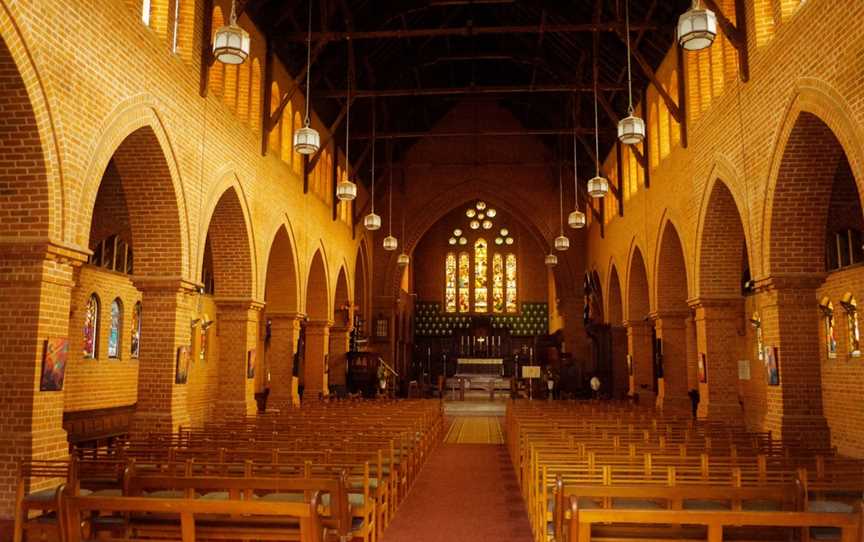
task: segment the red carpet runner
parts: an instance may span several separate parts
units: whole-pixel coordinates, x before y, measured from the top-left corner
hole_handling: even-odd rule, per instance
[[[383,542],[473,542],[484,541],[511,542],[531,542],[532,538],[528,519],[506,448],[502,445],[480,444],[442,444],[430,457],[410,493],[399,509],[395,518],[384,534]]]

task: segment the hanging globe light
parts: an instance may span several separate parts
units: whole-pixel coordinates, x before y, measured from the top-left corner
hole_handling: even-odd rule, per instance
[[[608,192],[608,180],[599,175],[594,177],[587,182],[587,190],[589,195],[594,198],[603,198]]]
[[[346,179],[344,179],[338,183],[336,192],[337,198],[341,201],[351,201],[355,199],[357,195],[357,188],[356,184]]]
[[[717,19],[715,14],[712,10],[705,9],[700,6],[699,0],[694,0],[690,9],[689,9],[679,17],[677,28],[677,40],[681,47],[690,51],[697,51],[707,48],[711,46],[717,34]]]
[[[509,230],[506,228],[502,228],[499,233],[503,237],[507,237],[505,236],[509,235]]]
[[[492,221],[488,220],[483,221],[482,225],[483,229],[488,230],[492,228],[494,226],[493,225]]]
[[[480,222],[476,220],[472,220],[470,224],[470,228],[473,230],[475,230],[479,229],[480,225]]]
[[[457,244],[457,240],[455,237],[451,237],[448,241],[450,245],[455,245]]]
[[[494,208],[491,208],[487,210],[486,214],[488,217],[493,218],[496,216],[497,212]]]
[[[632,145],[641,143],[644,139],[646,134],[644,120],[633,115],[631,110],[631,114],[619,121],[617,129],[618,134],[618,138],[623,144]]]
[[[497,245],[501,245],[504,243],[504,239],[500,237],[497,237],[495,240],[495,244]]]
[[[486,208],[486,203],[482,201],[478,201],[476,205],[476,207],[478,210],[482,210]]]
[[[382,243],[384,250],[391,251],[395,251],[398,247],[398,239],[391,235],[387,235],[389,236],[385,237]]]
[[[475,217],[476,213],[477,212],[473,209],[469,209],[467,210],[466,211],[466,215],[468,218],[472,218]]]
[[[550,267],[556,266],[558,262],[558,259],[556,255],[552,253],[546,255],[544,261],[545,265],[549,266]]]
[[[454,230],[453,233],[455,237],[459,237],[462,236],[462,230],[457,228],[457,229]]]
[[[568,215],[568,224],[571,228],[576,229],[580,229],[586,226],[587,221],[584,213],[578,210],[575,210]]]
[[[213,54],[216,60],[222,63],[232,65],[237,65],[242,64],[249,55],[250,47],[250,37],[248,33],[236,23],[236,6],[234,1],[232,0],[232,7],[228,25],[223,26],[216,30],[213,41]]]
[[[373,212],[368,213],[364,218],[363,223],[365,228],[370,231],[374,231],[381,228],[382,221],[380,215]]]
[[[559,235],[561,236],[556,237],[554,241],[554,245],[556,250],[560,251],[564,251],[568,249],[570,245],[569,238],[563,235]]]
[[[305,155],[311,155],[317,153],[320,147],[320,135],[311,125],[310,111],[311,93],[310,81],[311,79],[311,30],[312,8],[312,0],[310,0],[309,5],[307,46],[307,62],[306,85],[305,106],[306,112],[304,126],[295,132],[293,140],[293,148],[298,154]]]
[[[406,267],[410,262],[410,256],[403,252],[397,258],[397,265],[401,267]]]
[[[459,240],[459,244],[461,245],[465,245],[467,244],[467,240],[465,237],[461,237]]]
[[[514,239],[511,237],[507,237],[505,241],[506,245],[511,245],[514,243]]]

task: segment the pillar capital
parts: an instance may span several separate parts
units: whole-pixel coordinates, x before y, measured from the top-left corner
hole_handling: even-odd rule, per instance
[[[133,283],[135,287],[143,292],[163,292],[175,294],[180,293],[191,295],[195,295],[199,292],[200,284],[186,279],[182,277],[161,277],[133,275]]]
[[[318,329],[331,328],[333,325],[333,321],[329,319],[322,320],[309,320],[305,323],[307,330]]]
[[[647,331],[649,327],[649,322],[643,319],[638,319],[634,320],[624,320],[622,323],[623,327],[629,330],[640,330]]]
[[[219,311],[253,311],[260,312],[264,306],[263,302],[252,298],[242,297],[215,297],[214,300]]]
[[[691,314],[690,310],[658,310],[649,314],[649,318],[654,321],[661,320],[684,320],[690,316]]]
[[[4,260],[16,260],[31,261],[37,259],[44,259],[75,266],[85,263],[92,253],[89,249],[74,244],[70,244],[48,238],[36,237],[11,238],[5,237],[0,237],[0,254]]]
[[[292,320],[301,321],[305,319],[307,315],[305,313],[297,311],[278,311],[266,310],[265,306],[266,317],[271,320]]]
[[[733,296],[713,297],[697,297],[686,300],[692,310],[707,309],[727,309],[732,308],[737,310],[743,306],[743,297],[738,295]]]
[[[775,273],[768,277],[756,280],[754,290],[758,293],[765,293],[775,291],[781,291],[798,290],[811,291],[820,287],[828,274],[821,271],[821,273]]]

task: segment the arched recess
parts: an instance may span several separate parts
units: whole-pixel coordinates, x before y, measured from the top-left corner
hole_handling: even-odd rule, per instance
[[[265,284],[265,300],[268,313],[272,312],[285,313],[299,311],[299,282],[297,278],[296,253],[290,236],[286,227],[282,224],[277,231],[270,248],[267,266]]]
[[[232,185],[222,192],[210,214],[205,243],[200,244],[203,252],[205,244],[209,244],[212,252],[214,295],[218,297],[251,299],[254,291],[251,226],[237,187]]]
[[[351,326],[351,319],[353,311],[348,278],[345,265],[339,269],[333,301],[334,305],[334,324],[330,331],[328,357],[329,364],[328,369],[328,384],[341,395],[345,391],[347,384],[347,353],[349,349],[349,337]]]
[[[364,335],[367,329],[366,323],[370,316],[368,309],[367,291],[368,291],[367,246],[364,239],[358,247],[355,261],[354,284],[354,303],[356,307],[355,312],[360,316],[361,328],[357,331]]]
[[[656,273],[656,309],[655,332],[657,340],[655,347],[655,374],[662,375],[664,386],[664,403],[684,407],[688,405],[688,343],[688,335],[687,320],[689,313],[687,286],[688,273],[682,245],[678,232],[671,221],[665,220],[657,251]]]
[[[642,253],[638,246],[634,246],[630,259],[630,263],[627,276],[627,296],[626,319],[632,322],[644,320],[650,312],[649,289],[647,274],[647,270]]]
[[[606,321],[609,325],[619,327],[623,325],[623,306],[620,282],[616,267],[613,262],[610,267],[607,290]]]
[[[612,364],[612,392],[614,397],[619,398],[625,396],[629,389],[629,373],[626,361],[628,350],[627,332],[623,324],[623,304],[621,287],[618,273],[615,264],[610,262],[608,277],[605,314],[606,322],[610,325]]]
[[[305,352],[301,369],[303,392],[303,397],[315,397],[328,391],[328,369],[327,365],[330,343],[329,338],[332,319],[332,308],[329,293],[328,267],[323,248],[319,246],[311,260],[307,276],[305,305],[308,318],[305,334]]]
[[[732,193],[723,180],[716,179],[710,187],[708,198],[700,229],[698,256],[699,268],[697,288],[699,297],[706,299],[740,299],[744,277],[750,278],[750,269],[745,232],[742,219]]]
[[[648,325],[648,317],[650,310],[649,286],[646,266],[641,251],[638,246],[634,245],[631,255],[627,277],[627,291],[626,317],[628,341],[628,352],[632,359],[635,392],[647,400],[651,400],[653,395],[656,391],[656,376],[654,372],[653,353],[654,346],[653,335],[653,327]]]
[[[345,267],[341,266],[339,271],[333,300],[334,306],[334,314],[338,311],[345,311],[345,307],[350,307],[352,301],[349,293],[348,280]],[[347,326],[349,322],[347,320],[343,323]]]
[[[323,249],[319,248],[315,253],[310,263],[307,279],[305,311],[310,320],[315,321],[329,321],[331,317],[329,297],[329,290],[327,268],[323,252]]]

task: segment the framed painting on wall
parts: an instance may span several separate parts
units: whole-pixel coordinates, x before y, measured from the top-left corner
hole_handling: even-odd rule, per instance
[[[190,355],[190,347],[187,345],[178,347],[177,354],[175,372],[175,384],[187,384]]]
[[[769,346],[765,348],[765,364],[767,376],[767,384],[770,386],[780,386],[779,356],[779,351],[777,347],[773,346]]]
[[[256,349],[252,348],[247,353],[247,379],[253,379],[255,375],[255,361]]]
[[[45,341],[41,371],[40,384],[40,391],[62,391],[63,385],[68,357],[69,347],[69,342],[68,338],[63,337],[61,338],[50,338]]]

